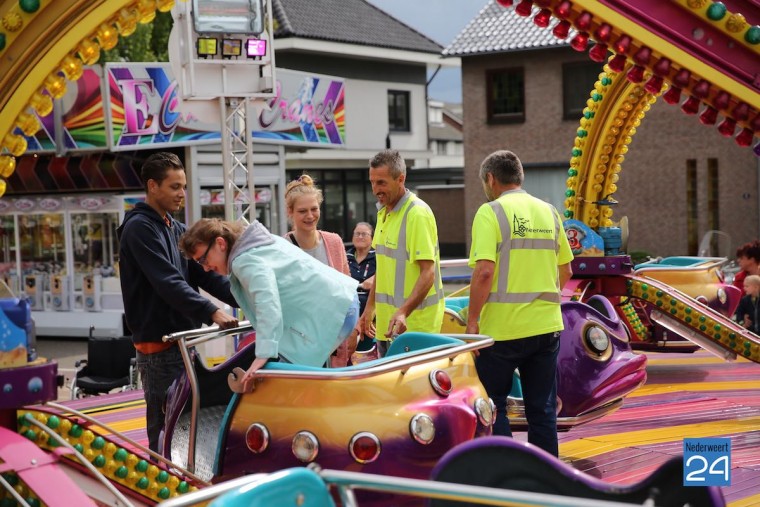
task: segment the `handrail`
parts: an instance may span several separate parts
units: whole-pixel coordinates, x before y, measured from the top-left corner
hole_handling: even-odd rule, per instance
[[[380,364],[366,368],[352,369],[340,369],[288,370],[278,370],[260,369],[255,374],[255,378],[279,378],[302,379],[337,380],[350,380],[361,379],[396,371],[404,371],[414,366],[484,348],[493,344],[493,338],[487,335],[461,334],[444,335],[461,339],[467,338],[469,343],[427,352],[423,350],[401,357],[397,360],[392,360],[393,356],[386,356],[389,360]],[[239,380],[228,378],[228,382],[238,384]],[[243,369],[237,368],[230,375],[234,375]]]
[[[32,417],[27,417],[26,421],[35,426],[52,438],[61,446],[66,448],[69,452],[73,453],[79,462],[91,473],[94,478],[105,486],[114,496],[117,500],[123,503],[127,507],[135,506],[100,472],[96,469],[94,465],[81,454],[76,448],[50,428],[38,421]]]
[[[679,271],[687,271],[706,270],[721,266],[729,262],[727,258],[723,257],[702,257],[703,263],[685,266],[674,266],[666,264],[661,264],[657,263],[651,264],[640,264],[637,268],[633,270],[633,274],[640,274],[646,271],[660,270]]]
[[[237,327],[225,329],[220,329],[217,324],[200,328],[172,333],[162,337],[162,341],[169,343],[178,341],[180,339],[191,339],[201,337],[204,339],[196,343],[200,343],[212,339],[231,335],[253,330],[252,324],[248,321],[240,321]]]
[[[114,429],[98,420],[93,418],[82,412],[67,406],[59,404],[56,402],[49,401],[43,404],[43,406],[48,406],[56,409],[62,412],[72,414],[92,424],[101,428],[123,440],[147,454],[151,457],[178,471],[184,476],[193,480],[205,486],[209,485],[210,483],[200,478],[189,471],[179,466],[157,453],[147,448],[128,437],[124,434]]]
[[[0,475],[0,484],[5,490],[8,493],[12,496],[21,507],[31,507],[30,505],[2,475]]]
[[[630,507],[635,504],[603,500],[561,496],[553,494],[532,492],[416,479],[332,470],[323,470],[315,465],[309,465],[325,483],[325,487],[334,486],[339,490],[343,505],[350,507],[358,506],[353,490],[372,491],[410,496],[419,498],[436,499],[508,507],[524,507],[542,505],[557,507],[570,507],[582,504],[586,507]],[[285,471],[272,474],[259,474],[239,478],[162,502],[159,507],[186,507],[211,500],[225,493],[244,487],[248,490],[273,479],[273,475],[282,475]],[[641,504],[641,507],[653,505],[650,499]]]

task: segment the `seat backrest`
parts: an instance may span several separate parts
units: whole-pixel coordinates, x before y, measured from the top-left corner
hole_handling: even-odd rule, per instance
[[[292,505],[297,505],[301,507],[335,507],[335,504],[324,481],[314,471],[304,468],[292,468],[271,474],[268,478],[254,485],[245,486],[221,496],[212,502],[208,507],[262,507]]]
[[[415,332],[407,332],[398,336],[391,344],[387,352],[386,356],[392,356],[403,353],[417,351],[442,345],[456,346],[465,344],[462,340],[444,335],[439,334]]]
[[[88,360],[87,367],[90,375],[112,378],[121,378],[129,375],[130,363],[132,358],[136,357],[136,353],[131,336],[107,337],[91,336],[88,340]]]

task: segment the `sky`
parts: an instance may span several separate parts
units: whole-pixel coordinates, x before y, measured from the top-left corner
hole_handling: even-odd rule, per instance
[[[376,6],[442,45],[445,48],[458,34],[480,11],[487,4],[489,0],[367,0],[372,4]],[[461,69],[450,69],[442,68],[431,83],[429,90],[430,98],[447,102],[458,103],[462,102],[461,81]]]

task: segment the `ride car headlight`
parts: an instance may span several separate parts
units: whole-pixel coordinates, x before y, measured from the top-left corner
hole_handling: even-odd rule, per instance
[[[424,413],[420,413],[415,415],[411,420],[410,425],[410,432],[413,438],[418,442],[424,445],[428,445],[432,442],[435,435],[435,427],[432,418]]]
[[[718,300],[719,300],[721,304],[725,304],[727,300],[727,294],[724,288],[720,287],[717,291]]]
[[[479,420],[484,426],[490,426],[493,424],[495,411],[491,401],[480,398],[476,398],[474,405],[474,409]]]
[[[245,440],[247,446],[250,451],[256,454],[260,454],[266,450],[270,441],[270,437],[267,427],[259,423],[255,423],[250,425],[246,432]]]
[[[358,463],[362,464],[366,464],[374,462],[380,454],[381,448],[380,442],[377,436],[369,432],[361,432],[353,436],[349,444],[349,451],[354,460]]]
[[[586,329],[584,338],[587,345],[590,350],[599,355],[602,355],[608,348],[610,344],[609,337],[606,331],[600,327],[596,326],[591,326]]]
[[[307,463],[314,461],[318,454],[319,450],[319,444],[315,435],[307,431],[301,431],[294,436],[292,444],[292,451],[295,457],[301,461]]]

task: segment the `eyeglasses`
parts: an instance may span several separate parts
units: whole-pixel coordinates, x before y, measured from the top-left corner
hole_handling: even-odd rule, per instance
[[[215,242],[216,238],[213,238],[208,244],[207,248],[202,256],[197,259],[196,262],[197,262],[202,266],[206,266],[207,264],[207,257],[210,251],[214,245],[216,241]]]
[[[369,233],[367,232],[354,232],[353,236],[354,235],[356,237],[369,237],[373,236]]]

